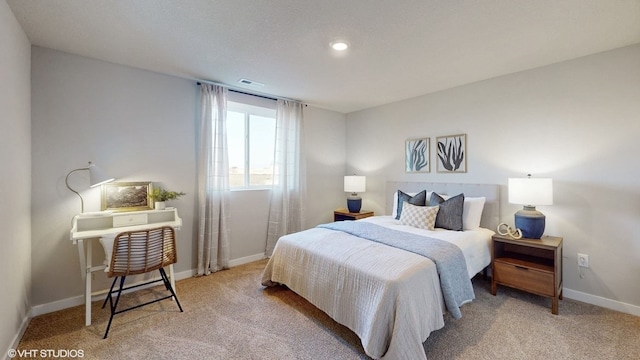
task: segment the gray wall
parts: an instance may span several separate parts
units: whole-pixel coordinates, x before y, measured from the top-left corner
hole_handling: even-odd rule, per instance
[[[0,172],[0,226],[2,233],[0,240],[0,273],[3,274],[0,289],[0,357],[4,357],[8,349],[13,346],[26,326],[30,309],[31,291],[31,167],[30,108],[31,104],[30,85],[30,43],[5,1],[0,1],[0,83],[2,84],[0,96],[0,164],[3,168]]]
[[[193,221],[195,182],[195,148],[196,88],[193,82],[41,48],[32,47],[32,113],[33,191],[34,203],[32,215],[33,277],[33,306],[69,298],[83,293],[77,249],[68,238],[72,217],[81,210],[79,198],[65,187],[65,176],[72,169],[85,167],[90,160],[119,181],[147,181],[162,182],[169,188],[185,192],[189,195],[170,205],[176,205],[185,224],[179,234],[178,250],[181,258],[175,268],[177,272],[193,268]],[[88,188],[88,172],[79,172],[70,177],[70,184],[85,197],[85,211],[100,211],[100,188]],[[103,273],[96,273],[95,291],[104,288],[108,282]]]
[[[76,247],[68,240],[71,217],[80,211],[79,198],[65,187],[64,178],[70,170],[84,166],[91,160],[120,181],[150,181],[159,182],[172,189],[184,191],[187,195],[169,204],[177,207],[184,225],[178,234],[180,256],[175,271],[183,277],[191,275],[197,261],[196,204],[196,148],[199,96],[196,84],[192,81],[105,62],[38,47],[32,49],[33,103],[33,236],[33,304],[36,314],[82,303],[83,286]],[[310,177],[307,225],[311,226],[331,219],[333,209],[341,205],[345,194],[340,190],[345,162],[345,115],[307,106],[305,110],[305,138]],[[265,245],[269,195],[268,191],[237,191],[232,193],[231,260],[235,264],[262,257]],[[100,189],[89,189],[86,174],[82,172],[72,175],[72,185],[85,196],[85,211],[100,210]],[[110,285],[103,273],[96,273],[93,291],[104,289]],[[97,248],[95,262],[103,259],[101,247]]]
[[[527,173],[554,179],[554,205],[538,207],[547,217],[546,234],[564,237],[564,292],[565,296],[634,313],[640,315],[640,237],[637,227],[640,216],[640,168],[636,158],[640,151],[640,45],[636,45],[455,88],[347,115],[347,166],[367,176],[367,191],[363,196],[363,207],[383,213],[385,204],[386,180],[476,183],[496,183],[502,185],[502,221],[513,225],[513,215],[520,207],[507,202],[506,184],[509,177],[524,177]],[[444,174],[435,172],[435,162],[429,174],[407,174],[404,170],[404,141],[409,138],[431,137],[431,161],[435,160],[435,136],[467,133],[468,172],[463,174]],[[577,265],[577,252],[588,254],[591,267],[580,274]]]

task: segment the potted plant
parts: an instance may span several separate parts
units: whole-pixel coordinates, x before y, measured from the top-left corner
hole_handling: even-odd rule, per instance
[[[173,200],[178,199],[180,196],[187,195],[183,192],[179,192],[166,190],[161,187],[157,187],[152,189],[149,195],[150,198],[154,200],[155,203],[153,207],[157,210],[161,210],[165,208],[165,202],[169,200]]]

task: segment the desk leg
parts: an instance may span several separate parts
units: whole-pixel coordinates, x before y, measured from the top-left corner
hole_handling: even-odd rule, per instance
[[[84,280],[86,276],[87,272],[86,261],[86,257],[84,247],[84,240],[82,239],[78,239],[77,241],[77,245],[78,249],[80,266],[81,274],[81,278]]]
[[[85,325],[87,326],[91,325],[91,307],[92,279],[91,271],[92,263],[92,241],[87,241],[86,265],[84,269],[85,283]]]

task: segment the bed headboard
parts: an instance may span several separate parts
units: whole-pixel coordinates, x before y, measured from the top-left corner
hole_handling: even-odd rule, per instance
[[[486,198],[481,220],[481,226],[495,231],[500,221],[500,186],[496,184],[471,184],[449,183],[411,182],[400,182],[388,181],[386,187],[386,209],[388,214],[392,214],[393,200],[393,196],[397,189],[407,193],[414,192],[419,192],[423,190],[434,191],[440,194],[453,196],[462,193],[467,197],[484,197]]]

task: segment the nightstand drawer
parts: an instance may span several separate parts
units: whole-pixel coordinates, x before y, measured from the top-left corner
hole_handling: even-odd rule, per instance
[[[554,296],[554,277],[553,273],[548,272],[525,266],[521,266],[503,262],[498,259],[494,260],[494,273],[495,281],[504,285],[511,286],[519,289],[536,293],[541,295]]]

